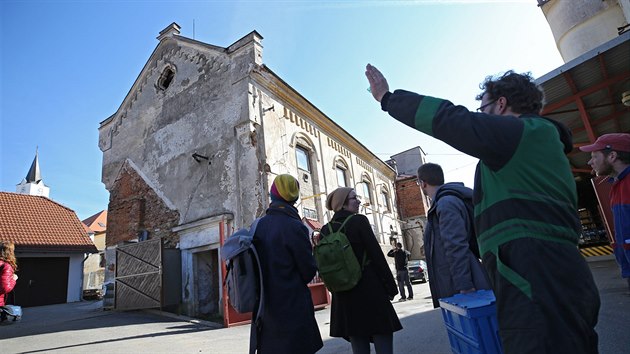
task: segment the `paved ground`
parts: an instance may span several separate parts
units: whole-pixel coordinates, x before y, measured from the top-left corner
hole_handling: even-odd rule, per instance
[[[162,315],[158,312],[136,311],[125,312],[101,311],[100,302],[81,302],[76,303],[29,308],[24,309],[24,317],[20,322],[0,325],[0,353],[139,353],[143,352],[160,353],[172,352],[183,353],[246,353],[248,346],[249,326],[217,328],[206,322],[191,322],[187,318]],[[630,315],[630,298],[625,281],[621,280],[616,265],[610,256],[597,258],[592,257],[589,262],[602,297],[602,307],[597,329],[600,335],[600,353],[605,354],[629,353],[630,337],[627,332]],[[432,308],[427,284],[414,284],[415,300],[393,304],[405,328],[395,334],[395,353],[408,353],[446,354],[451,353],[440,311]],[[329,309],[324,309],[315,313],[324,339],[324,348],[318,353],[351,353],[350,345],[343,340],[328,337],[329,325]]]

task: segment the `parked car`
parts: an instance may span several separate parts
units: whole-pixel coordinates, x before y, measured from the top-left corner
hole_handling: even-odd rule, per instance
[[[419,280],[421,283],[425,283],[428,279],[428,274],[426,268],[426,262],[423,260],[412,260],[408,262],[408,269],[410,280],[411,281]]]

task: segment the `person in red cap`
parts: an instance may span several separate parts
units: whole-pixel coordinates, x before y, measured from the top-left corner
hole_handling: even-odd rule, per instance
[[[591,152],[591,158],[588,163],[598,176],[610,176],[612,184],[610,195],[610,203],[614,219],[615,237],[613,245],[615,257],[621,269],[622,278],[626,279],[630,291],[630,176],[630,134],[624,133],[612,133],[600,136],[593,144],[580,147],[580,151]]]

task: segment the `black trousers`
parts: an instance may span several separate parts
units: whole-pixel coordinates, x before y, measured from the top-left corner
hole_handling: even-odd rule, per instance
[[[497,311],[500,335],[504,353],[508,354],[521,353],[573,353],[598,353],[598,336],[594,329],[597,323],[600,304],[599,293],[587,264],[576,246],[550,241],[528,238],[511,241],[499,247],[498,256],[504,264],[529,282],[531,289],[531,298],[501,275],[497,268],[497,258],[490,253],[484,255],[483,262],[491,279],[497,300]]]

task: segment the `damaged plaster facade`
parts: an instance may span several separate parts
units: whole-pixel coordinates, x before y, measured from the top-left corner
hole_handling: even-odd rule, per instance
[[[395,172],[270,70],[262,62],[262,38],[255,30],[226,48],[211,45],[180,36],[178,24],[173,23],[159,33],[158,44],[117,112],[100,124],[98,145],[103,153],[102,181],[110,192],[107,241],[107,277],[113,277],[115,266],[111,251],[120,243],[144,237],[161,237],[166,246],[180,248],[182,262],[182,310],[190,316],[210,316],[222,314],[221,298],[220,237],[222,228],[229,234],[235,229],[249,224],[255,218],[263,215],[268,203],[268,190],[276,175],[288,172],[300,180],[301,197],[296,206],[302,216],[325,224],[333,214],[325,209],[325,196],[340,185],[355,187],[358,193],[371,201],[360,211],[367,215],[384,250],[389,249],[390,237],[400,231],[396,209],[394,184]]]

